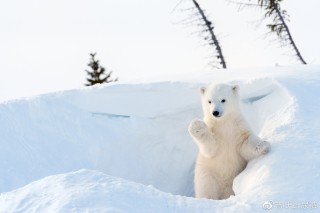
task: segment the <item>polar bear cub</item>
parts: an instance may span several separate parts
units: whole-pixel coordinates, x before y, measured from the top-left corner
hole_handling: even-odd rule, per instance
[[[234,178],[245,169],[247,162],[252,159],[267,153],[270,149],[270,144],[262,140],[256,135],[251,130],[244,118],[241,112],[239,94],[239,86],[235,86],[226,84],[211,84],[208,88],[204,87],[200,88],[201,97],[204,116],[203,120],[196,119],[191,122],[189,126],[189,132],[199,148],[199,154],[196,162],[194,183],[195,185],[195,194],[197,198],[220,199],[226,199],[234,194],[232,187]]]

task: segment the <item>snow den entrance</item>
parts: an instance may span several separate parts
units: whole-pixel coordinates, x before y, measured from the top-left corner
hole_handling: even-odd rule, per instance
[[[147,117],[132,116],[126,119],[124,117],[121,122],[124,132],[118,134],[114,142],[105,144],[102,153],[101,165],[100,169],[104,172],[111,175],[127,179],[147,185],[152,185],[161,190],[167,192],[177,195],[194,196],[193,184],[194,168],[194,164],[198,150],[188,133],[187,128],[191,120],[196,117],[202,118],[202,109],[200,103],[200,98],[198,92],[198,87],[187,88],[182,84],[175,85],[163,83],[158,89],[151,91],[139,91],[139,95],[146,93],[151,97],[157,96],[157,101],[148,102],[143,106],[148,108],[147,111],[151,108],[155,109],[173,106],[180,106],[178,109],[174,107],[162,114],[158,111],[151,116]],[[254,81],[242,82],[234,82],[240,85],[243,112],[249,123],[257,134],[264,139],[272,143],[274,131],[279,127],[289,121],[292,115],[292,111],[288,110],[293,103],[293,99],[281,85],[270,79],[259,79]],[[234,189],[236,193],[244,191],[237,184]],[[118,118],[112,122],[120,122]],[[182,100],[178,101],[181,96]]]

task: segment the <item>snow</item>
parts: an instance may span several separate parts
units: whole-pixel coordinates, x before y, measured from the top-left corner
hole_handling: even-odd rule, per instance
[[[182,76],[167,76],[156,80],[147,79],[131,82],[121,82],[90,88],[53,93],[31,98],[7,102],[0,105],[0,125],[1,131],[0,148],[0,212],[216,212],[264,212],[263,205],[271,204],[273,209],[317,209],[320,200],[320,175],[319,112],[320,66],[299,66],[246,70],[233,70],[195,73]],[[236,195],[226,200],[218,201],[193,198],[193,172],[197,149],[187,131],[188,124],[195,117],[201,118],[202,114],[198,89],[201,85],[213,82],[225,81],[240,85],[243,111],[254,131],[272,144],[272,151],[268,155],[251,161],[246,168],[234,181],[234,190]]]

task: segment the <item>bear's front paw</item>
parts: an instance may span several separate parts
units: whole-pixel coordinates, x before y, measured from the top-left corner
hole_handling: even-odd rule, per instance
[[[260,145],[259,143],[259,150],[261,154],[266,154],[270,151],[271,147],[270,143],[266,141],[263,141],[263,143],[262,141]]]
[[[190,134],[194,136],[199,136],[197,137],[204,135],[207,130],[207,126],[204,121],[198,119],[194,119],[190,124],[188,129]]]

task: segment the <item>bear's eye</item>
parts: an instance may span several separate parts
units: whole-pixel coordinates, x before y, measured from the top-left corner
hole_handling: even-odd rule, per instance
[[[208,103],[211,104],[211,101],[209,99]]]
[[[227,100],[223,99],[222,98],[221,103],[225,103],[226,101]]]

